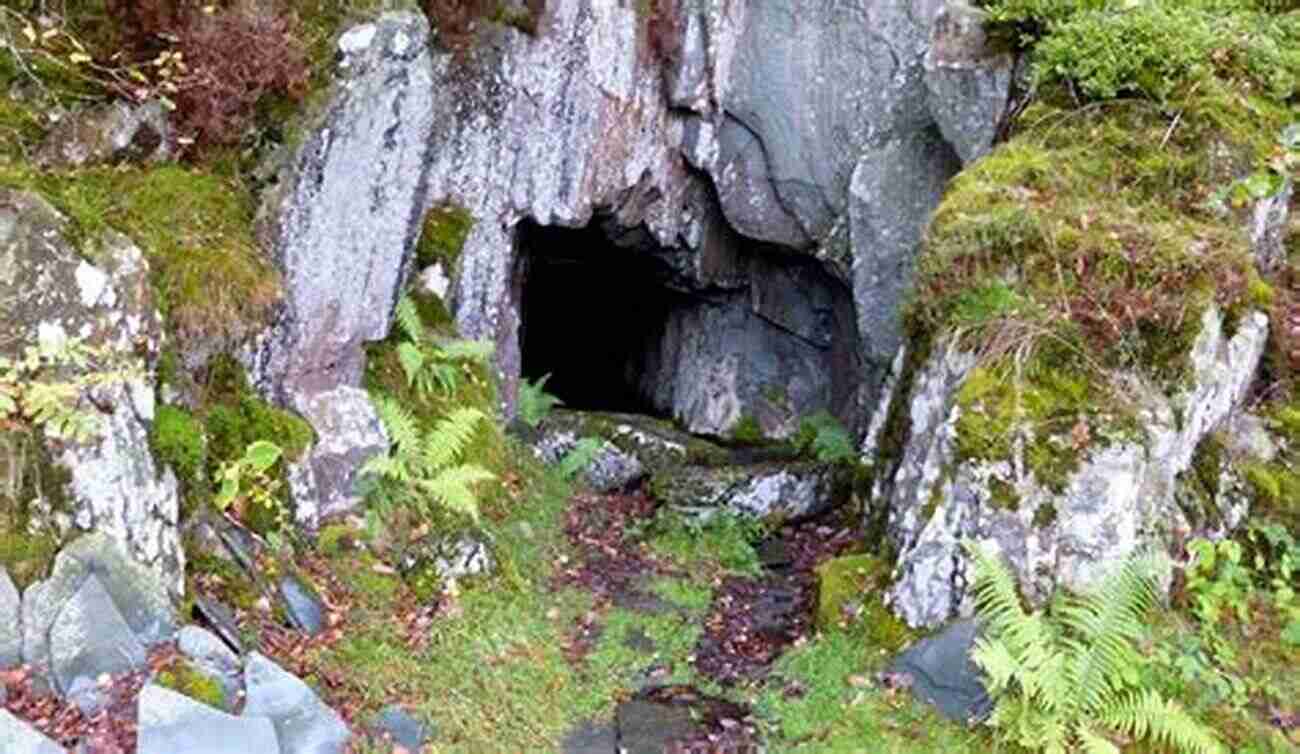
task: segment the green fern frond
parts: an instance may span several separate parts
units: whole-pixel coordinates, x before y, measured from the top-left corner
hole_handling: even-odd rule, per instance
[[[479,515],[477,501],[473,489],[476,484],[496,478],[494,474],[479,466],[473,465],[462,465],[444,469],[431,478],[419,481],[419,487],[444,507],[463,514],[477,522]]]
[[[469,340],[459,339],[449,341],[438,346],[438,352],[439,358],[450,361],[466,361],[474,363],[486,363],[493,355],[495,348],[492,342],[485,340]]]
[[[398,301],[394,311],[394,322],[400,332],[412,341],[419,342],[424,339],[425,329],[414,300],[408,295],[404,295]]]
[[[409,454],[420,446],[420,436],[418,423],[412,412],[390,397],[384,396],[374,402],[375,409],[388,434],[390,441],[396,448],[397,452]]]
[[[1138,739],[1150,738],[1160,744],[1188,754],[1223,754],[1223,746],[1208,728],[1193,718],[1177,704],[1164,698],[1153,689],[1129,694],[1127,698],[1102,713],[1101,718],[1108,727]]]
[[[1084,726],[1075,730],[1082,747],[1084,754],[1121,754],[1119,749],[1112,741]]]
[[[408,386],[413,386],[424,367],[428,357],[427,352],[413,341],[405,341],[397,345],[396,351],[398,359],[406,377]]]
[[[423,465],[429,474],[433,474],[452,465],[469,444],[477,430],[479,422],[487,419],[486,415],[480,410],[470,407],[463,407],[455,410],[441,420],[425,435],[421,452]]]

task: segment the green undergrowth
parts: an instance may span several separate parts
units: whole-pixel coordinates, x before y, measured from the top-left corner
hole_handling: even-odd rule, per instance
[[[1246,459],[1240,465],[1240,469],[1253,494],[1252,503],[1252,515],[1260,519],[1273,521],[1282,525],[1296,537],[1300,538],[1300,394],[1288,401],[1281,401],[1267,407],[1266,421],[1275,438],[1279,440],[1279,452],[1273,460]]]
[[[662,511],[646,525],[645,540],[652,550],[665,557],[683,570],[703,576],[720,574],[757,575],[762,568],[755,544],[761,540],[765,532],[764,526],[755,519],[720,511],[705,519],[669,511]]]
[[[875,675],[884,669],[889,656],[853,628],[829,630],[778,659],[772,677],[779,680],[757,691],[754,708],[767,734],[770,752],[797,754],[857,754],[868,751],[895,754],[927,752],[985,752],[997,750],[983,734],[946,721],[905,691],[891,692],[880,687]]]
[[[242,366],[229,356],[218,356],[210,363],[201,385],[197,386],[199,405],[192,411],[179,406],[161,405],[150,429],[149,442],[155,458],[172,468],[181,484],[183,514],[189,513],[211,502],[214,490],[213,483],[223,465],[240,459],[249,445],[261,441],[272,442],[284,452],[271,471],[272,478],[279,482],[276,508],[258,507],[243,511],[244,523],[261,534],[280,528],[288,507],[287,462],[298,460],[315,439],[311,428],[301,417],[263,401],[254,391]]]

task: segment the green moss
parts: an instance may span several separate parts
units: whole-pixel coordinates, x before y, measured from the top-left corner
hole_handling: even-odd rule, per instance
[[[425,217],[420,238],[416,250],[416,260],[422,267],[441,262],[448,274],[453,274],[458,268],[459,259],[465,243],[476,221],[473,215],[466,209],[454,206],[442,206],[431,208]]]
[[[283,450],[285,460],[297,461],[314,440],[313,430],[302,418],[266,403],[254,394],[241,365],[231,357],[225,355],[215,358],[209,368],[208,397],[206,414],[204,418],[209,439],[209,457],[214,465],[240,458],[246,447],[256,441],[272,441]]]
[[[1021,503],[1020,495],[1012,484],[1000,478],[992,478],[989,483],[990,501],[995,508],[1008,511],[1018,511]]]
[[[765,436],[759,423],[753,415],[743,414],[730,431],[730,439],[738,443],[751,444],[756,444],[764,442]]]
[[[185,487],[187,493],[200,494],[207,492],[210,488],[207,465],[207,448],[202,423],[188,412],[175,406],[163,405],[158,408],[149,436],[151,448],[155,459],[167,464],[175,471],[178,479]]]
[[[178,660],[165,670],[158,673],[154,681],[159,685],[177,692],[201,703],[217,709],[227,710],[225,694],[220,682],[183,660]]]
[[[1039,507],[1035,510],[1032,521],[1034,526],[1040,529],[1049,527],[1056,523],[1058,516],[1056,505],[1050,502],[1046,502],[1039,505]]]
[[[149,261],[151,281],[158,295],[157,302],[173,332],[181,336],[238,335],[254,324],[265,322],[279,294],[278,278],[256,246],[252,231],[254,207],[251,195],[239,177],[171,164],[131,167],[118,166],[71,171],[38,170],[26,163],[0,163],[0,186],[37,190],[71,218],[85,255],[95,257],[97,240],[109,228],[125,233],[140,246]]]

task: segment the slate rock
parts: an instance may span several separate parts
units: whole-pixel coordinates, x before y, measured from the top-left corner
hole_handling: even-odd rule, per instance
[[[619,751],[629,754],[662,754],[672,742],[685,739],[698,729],[690,706],[683,705],[665,704],[646,699],[632,699],[619,705],[616,711]]]
[[[147,649],[119,611],[112,598],[96,574],[91,574],[83,582],[80,588],[63,606],[49,630],[50,675],[57,689],[64,694],[70,693],[78,679],[88,679],[93,686],[101,674],[121,675],[143,668],[147,660]]]
[[[317,695],[302,681],[284,670],[263,655],[255,652],[248,656],[245,667],[246,702],[241,717],[269,717],[274,725],[282,754],[343,754],[350,737],[350,731],[341,718],[321,701]]]
[[[314,637],[326,628],[325,607],[315,589],[304,579],[296,573],[288,573],[279,580],[278,592],[290,624],[296,629]]]
[[[618,747],[617,729],[613,723],[603,722],[584,721],[565,736],[561,743],[561,754],[616,754]]]
[[[978,634],[979,624],[974,620],[964,620],[955,623],[933,636],[920,640],[899,655],[888,668],[887,673],[905,675],[911,679],[911,690],[919,698],[933,705],[945,717],[961,723],[982,720],[991,712],[992,702],[984,686],[978,669],[970,658],[970,653]]]
[[[418,752],[435,733],[431,725],[415,717],[398,705],[389,705],[379,712],[372,726],[380,733],[387,735],[394,743],[403,747],[412,752]]]
[[[195,701],[184,695],[150,683],[143,688],[138,698],[138,754],[277,754],[283,750],[278,743],[276,731],[270,719],[260,716],[232,716]]]
[[[194,609],[197,616],[229,649],[237,653],[242,653],[243,647],[233,610],[219,601],[201,596],[195,596]]]
[[[22,663],[22,637],[20,619],[20,610],[21,604],[19,592],[4,568],[0,565],[0,669],[6,669]]]
[[[0,750],[6,754],[65,754],[63,748],[41,734],[25,722],[17,718],[5,710],[0,708]]]
[[[177,646],[178,650],[189,662],[194,671],[200,673],[220,684],[227,707],[236,699],[242,687],[242,669],[239,659],[222,640],[215,635],[197,626],[186,626],[178,633]]]
[[[88,632],[93,640],[105,643],[99,649],[110,646],[128,652],[133,661],[147,647],[172,638],[175,631],[175,617],[166,586],[151,570],[128,557],[118,542],[106,533],[98,532],[79,537],[57,555],[50,579],[28,586],[22,601],[23,660],[44,674],[54,670],[69,684],[83,661],[79,656],[77,631]],[[105,630],[106,624],[114,627],[112,637]],[[91,668],[93,654],[83,658]],[[73,621],[69,626],[55,626],[66,621]],[[86,613],[86,606],[92,606],[94,611]],[[56,642],[59,659],[55,663]],[[95,585],[86,586],[93,579]]]

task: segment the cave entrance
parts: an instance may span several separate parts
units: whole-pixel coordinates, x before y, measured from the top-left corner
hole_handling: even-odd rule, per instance
[[[639,389],[645,354],[655,348],[671,310],[685,303],[686,295],[666,289],[664,282],[671,273],[666,263],[648,253],[615,245],[597,222],[580,229],[544,226],[527,221],[520,226],[518,236],[526,270],[522,304],[522,377],[534,381],[550,375],[545,387],[571,409],[661,415]]]

